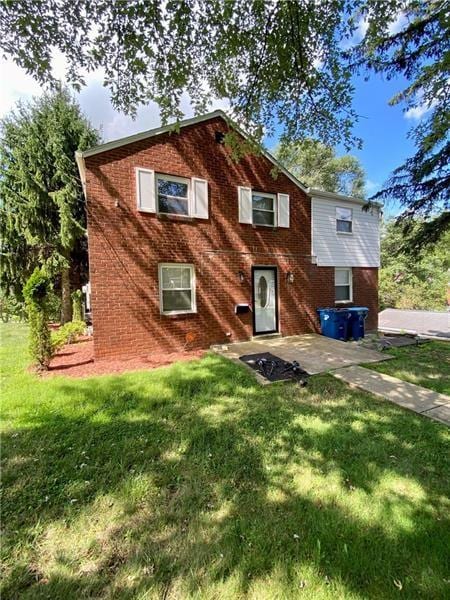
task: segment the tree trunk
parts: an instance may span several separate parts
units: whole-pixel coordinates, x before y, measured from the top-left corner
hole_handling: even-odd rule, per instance
[[[70,272],[69,268],[63,268],[61,275],[61,323],[63,324],[72,321],[72,304],[71,293],[70,276]]]

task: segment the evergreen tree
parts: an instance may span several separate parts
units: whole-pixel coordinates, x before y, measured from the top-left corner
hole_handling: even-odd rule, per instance
[[[0,196],[2,212],[1,227],[1,244],[2,256],[0,276],[2,288],[20,297],[24,283],[36,267],[43,267],[60,284],[62,304],[62,322],[71,320],[72,303],[71,294],[71,275],[80,271],[80,263],[87,263],[85,228],[86,222],[84,199],[74,156],[75,150],[83,150],[97,143],[99,136],[82,115],[78,106],[67,91],[63,89],[53,93],[47,94],[27,105],[21,104],[1,121],[0,164],[2,175],[0,179]]]
[[[275,155],[284,165],[289,170],[306,186],[360,198],[365,198],[365,173],[357,158],[351,155],[336,156],[334,149],[316,140],[308,139],[301,142],[292,143],[277,147]]]

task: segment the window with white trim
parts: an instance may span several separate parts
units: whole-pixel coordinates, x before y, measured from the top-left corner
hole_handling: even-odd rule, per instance
[[[275,227],[276,225],[276,196],[272,194],[257,192],[252,192],[252,221],[254,225],[259,225]]]
[[[156,174],[156,184],[158,213],[181,215],[189,216],[190,212],[189,200],[190,192],[190,180],[180,177],[170,175]]]
[[[335,268],[335,300],[337,303],[342,302],[352,302],[353,295],[352,284],[352,268]]]
[[[195,271],[193,265],[185,264],[169,263],[159,265],[160,310],[164,314],[179,314],[196,312],[195,283]]]
[[[340,207],[336,207],[336,231],[339,233],[343,233],[352,234],[352,209]]]

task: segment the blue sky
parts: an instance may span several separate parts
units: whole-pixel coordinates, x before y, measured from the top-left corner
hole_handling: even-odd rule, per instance
[[[372,75],[367,82],[362,77],[354,78],[355,91],[354,106],[358,114],[362,115],[354,130],[355,134],[363,140],[362,150],[355,149],[351,152],[359,158],[367,174],[367,190],[370,195],[379,189],[395,167],[400,165],[406,157],[412,154],[413,146],[407,135],[410,128],[417,124],[425,112],[419,108],[405,114],[399,106],[388,106],[389,99],[406,85],[403,79],[396,79],[388,81],[377,75]],[[95,127],[101,130],[105,142],[161,125],[157,105],[151,104],[139,110],[136,120],[115,111],[110,102],[107,90],[102,87],[102,73],[93,73],[86,76],[87,85],[77,97],[83,111]],[[27,100],[42,93],[42,89],[31,77],[9,60],[0,59],[0,67],[3,83],[0,93],[0,118],[13,108],[18,99]],[[64,81],[65,63],[63,57],[55,55],[53,66],[54,74]],[[182,100],[182,109],[188,118],[193,114],[188,97]],[[385,214],[396,214],[399,210],[396,205],[385,207]],[[218,101],[212,104],[211,109],[221,108],[226,110],[226,102]],[[269,148],[274,145],[274,140],[269,140]],[[345,149],[338,149],[338,153],[343,153]]]
[[[401,79],[387,81],[378,75],[373,75],[367,82],[361,77],[354,79],[355,89],[354,106],[357,113],[362,116],[354,129],[356,135],[364,141],[362,149],[352,151],[360,160],[367,173],[368,183],[368,193],[372,194],[377,191],[392,171],[403,162],[405,158],[413,153],[414,147],[407,135],[412,126],[416,125],[422,116],[421,111],[410,112],[405,114],[400,106],[389,106],[389,101],[395,94],[407,84]]]

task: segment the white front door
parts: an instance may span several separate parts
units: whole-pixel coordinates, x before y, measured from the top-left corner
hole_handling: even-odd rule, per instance
[[[277,332],[277,295],[276,272],[275,268],[262,268],[254,268],[253,273],[254,320],[254,334]]]

